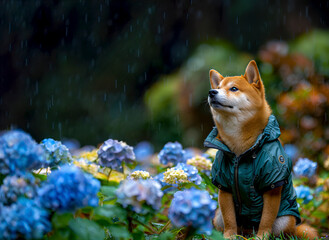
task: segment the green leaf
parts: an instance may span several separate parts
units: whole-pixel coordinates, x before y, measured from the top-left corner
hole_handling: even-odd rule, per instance
[[[317,210],[312,213],[312,217],[315,217],[319,219],[325,219],[327,216],[328,215],[324,212]]]
[[[212,192],[217,192],[216,188],[214,186],[212,183],[211,179],[204,173],[200,172],[199,174],[200,174],[206,184],[210,189]]]
[[[131,239],[138,240],[144,240],[145,238],[145,236],[143,232],[137,231],[139,232],[133,232],[132,235],[133,238]]]
[[[131,235],[126,227],[118,225],[112,225],[108,227],[109,230],[111,235],[116,238],[130,239],[132,238]]]
[[[145,239],[144,228],[142,225],[136,225],[138,226],[134,228],[132,234],[134,240],[143,240]]]
[[[61,229],[54,231],[54,232],[49,239],[50,240],[69,240],[73,237],[71,237],[71,233],[72,233],[70,229],[66,228],[65,229]]]
[[[47,179],[47,175],[33,173],[33,176],[36,178],[42,180],[40,181],[45,181]]]
[[[6,176],[2,174],[0,174],[0,185],[2,185],[3,181]]]
[[[222,233],[214,229],[213,228],[212,233],[209,237],[210,239],[215,240],[225,240],[225,238],[224,238]]]
[[[183,183],[179,184],[179,186],[180,188],[189,189],[193,187],[197,188],[198,190],[199,188],[200,187],[195,184],[191,182],[186,182],[188,183]]]
[[[94,218],[97,219],[104,219],[104,218],[108,220],[113,221],[113,218],[117,218],[121,220],[125,220],[127,218],[127,214],[126,210],[116,205],[105,205],[97,207],[94,211]]]
[[[82,240],[104,240],[105,236],[105,233],[103,228],[101,227],[96,223],[87,219],[77,218],[73,219],[69,222],[69,226],[75,234],[77,239]]]
[[[174,186],[171,185],[167,185],[161,188],[162,192],[163,191],[172,187]]]
[[[158,223],[152,222],[151,221],[151,225],[155,227],[156,227],[157,230],[159,230],[163,228],[165,224]]]
[[[52,225],[54,229],[58,229],[67,227],[69,225],[69,221],[74,218],[72,213],[66,213],[62,214],[58,213],[55,213],[52,218]]]
[[[105,196],[108,198],[116,198],[116,194],[115,193],[117,188],[113,186],[102,186],[100,192]]]
[[[169,240],[174,239],[174,237],[173,233],[172,233],[168,231],[169,232],[164,232],[159,235],[157,239],[160,240]]]

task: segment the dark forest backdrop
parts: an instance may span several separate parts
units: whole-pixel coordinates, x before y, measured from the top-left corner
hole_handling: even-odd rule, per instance
[[[268,75],[268,79],[282,79],[282,75],[274,63],[266,60],[261,52],[269,41],[276,40],[278,51],[289,51],[295,47],[311,54],[310,59],[321,76],[328,76],[328,68],[320,68],[324,65],[328,66],[328,58],[313,54],[317,45],[325,46],[329,39],[326,30],[329,26],[329,1],[286,0],[270,1],[230,1],[226,0],[184,1],[137,1],[133,0],[103,1],[98,0],[88,1],[21,1],[15,0],[0,2],[0,129],[20,128],[32,134],[35,139],[40,140],[48,136],[56,139],[71,138],[77,139],[82,145],[89,144],[96,145],[109,137],[126,141],[133,145],[142,140],[150,140],[157,146],[161,146],[168,141],[180,140],[191,145],[201,146],[203,136],[211,130],[212,122],[206,102],[208,83],[208,70],[214,66],[225,75],[243,74],[244,68],[251,58],[255,58],[261,66],[262,74]],[[175,85],[175,74],[184,73],[189,79],[182,80],[183,83],[194,79],[195,62],[191,65],[189,59],[203,58],[211,59],[204,61],[202,74],[198,74],[198,81],[204,81],[202,92],[187,97],[186,93],[195,91],[184,85]],[[289,90],[289,86],[282,88],[280,81],[272,81],[268,96],[273,105],[277,99],[278,91]],[[170,98],[171,94],[182,96],[185,100],[190,97],[188,104],[174,98]],[[196,113],[186,109],[192,106],[196,100],[197,109]],[[295,40],[311,34],[304,42]],[[203,48],[199,46],[215,46],[215,49]],[[320,120],[319,124],[329,124],[324,120]],[[328,78],[324,77],[319,82],[326,82]],[[323,54],[326,49],[315,50]],[[312,35],[317,28],[318,35]],[[175,108],[175,103],[183,107]],[[192,83],[194,88],[199,85]]]

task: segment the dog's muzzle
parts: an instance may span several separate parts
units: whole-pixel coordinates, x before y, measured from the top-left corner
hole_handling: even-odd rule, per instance
[[[218,94],[218,91],[217,90],[213,90],[213,89],[209,91],[209,97],[212,98]]]

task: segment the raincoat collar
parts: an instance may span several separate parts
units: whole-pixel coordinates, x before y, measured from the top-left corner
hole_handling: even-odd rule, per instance
[[[241,156],[247,153],[247,152],[255,150],[256,148],[260,148],[264,143],[276,140],[280,135],[281,134],[280,130],[279,125],[274,115],[270,115],[268,122],[263,132],[258,136],[256,141],[253,146],[244,153]],[[215,126],[206,139],[203,146],[211,148],[215,148],[234,155],[234,153],[230,151],[230,150],[221,140],[217,138],[218,134],[218,130]]]

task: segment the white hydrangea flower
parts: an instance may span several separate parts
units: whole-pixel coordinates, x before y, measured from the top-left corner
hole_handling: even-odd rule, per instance
[[[188,182],[188,177],[187,173],[183,170],[179,169],[180,170],[173,169],[175,168],[169,168],[171,169],[167,169],[167,171],[163,174],[164,176],[162,181],[169,184],[174,184]]]
[[[199,170],[211,170],[212,166],[212,162],[204,157],[201,156],[197,156],[193,158],[187,160],[187,164],[194,166]]]

